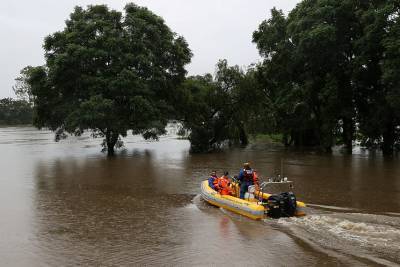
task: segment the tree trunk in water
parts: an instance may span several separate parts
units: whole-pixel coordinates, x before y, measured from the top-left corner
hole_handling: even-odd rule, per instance
[[[385,125],[385,128],[383,134],[383,141],[382,150],[384,155],[392,155],[393,153],[394,147],[395,131],[395,127],[392,119]]]
[[[118,135],[112,132],[112,131],[108,131],[106,132],[106,136],[107,154],[109,156],[113,156],[114,154],[114,148],[116,143],[118,139]]]
[[[352,119],[344,118],[343,119],[343,140],[345,147],[346,153],[351,154],[352,154],[352,143],[354,131],[354,123]]]
[[[300,147],[301,145],[300,136],[299,131],[292,130],[291,133],[291,140],[293,140],[293,143],[295,147]]]
[[[320,132],[320,138],[321,146],[325,152],[330,153],[332,153],[333,140],[333,136],[331,127],[328,125],[327,124],[324,128],[324,130]]]
[[[283,140],[282,140],[284,144],[285,147],[289,147],[290,145],[288,137],[288,134],[284,133],[283,136]]]
[[[343,122],[343,130],[342,137],[344,145],[345,151],[348,154],[352,154],[352,143],[354,136],[355,127],[355,123],[353,119],[355,114],[354,113],[354,102],[353,104],[354,95],[353,88],[349,74],[345,72],[344,68],[340,67],[340,68],[336,69],[336,78],[338,82],[338,96],[340,100],[341,111],[341,115]]]
[[[244,125],[239,125],[239,138],[241,145],[247,145],[248,143],[248,138],[243,126]]]
[[[324,146],[324,151],[327,153],[332,153],[332,147],[330,146]]]
[[[107,145],[107,152],[108,156],[113,156],[114,154],[114,149],[115,143],[113,144],[112,142],[108,142]]]

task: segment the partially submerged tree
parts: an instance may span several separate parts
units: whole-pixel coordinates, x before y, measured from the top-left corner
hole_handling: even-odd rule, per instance
[[[182,103],[181,109],[184,128],[189,131],[189,139],[191,143],[191,150],[195,152],[201,152],[210,151],[218,147],[225,142],[232,143],[239,143],[245,146],[248,142],[248,119],[252,117],[254,98],[253,93],[257,92],[253,87],[253,77],[251,70],[246,73],[237,66],[228,66],[227,60],[220,60],[217,64],[215,76],[209,75],[189,77],[181,87],[183,99],[177,102]]]
[[[172,32],[164,22],[164,20],[147,9],[133,4],[126,4],[124,15],[103,5],[90,6],[86,9],[77,6],[66,22],[66,26],[63,30],[46,37],[44,45],[46,62],[46,66],[30,68],[27,80],[34,98],[35,113],[34,124],[39,128],[48,127],[60,136],[65,132],[78,135],[87,130],[92,130],[94,135],[104,136],[108,154],[113,154],[115,145],[121,136],[126,136],[129,129],[134,134],[142,134],[144,138],[156,138],[164,132],[167,121],[173,116],[177,90],[186,73],[184,66],[191,61],[191,53],[185,39]]]
[[[261,23],[258,30],[254,32],[253,39],[265,61],[259,67],[259,80],[262,87],[262,101],[270,104],[277,129],[283,133],[287,144],[320,146],[328,151],[337,143],[343,143],[347,153],[351,153],[356,130],[367,145],[380,144],[385,154],[391,154],[395,144],[399,142],[399,131],[400,127],[398,112],[399,95],[398,84],[398,66],[399,4],[394,1],[370,0],[366,1],[350,0],[306,0],[299,3],[286,17],[283,12],[275,9],[271,10],[271,18]]]
[[[400,20],[399,16],[400,12],[400,5],[394,1],[387,1],[371,0],[370,5],[366,6],[364,12],[359,14],[360,26],[363,32],[362,37],[357,40],[357,64],[355,67],[355,83],[357,86],[359,96],[356,98],[357,102],[360,133],[363,144],[369,147],[378,146],[382,148],[384,154],[392,154],[395,146],[400,144],[400,114],[399,109],[400,99],[399,80],[400,46],[398,41],[400,37]]]

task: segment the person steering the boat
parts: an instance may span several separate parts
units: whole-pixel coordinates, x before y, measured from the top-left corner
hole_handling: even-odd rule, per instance
[[[210,175],[209,179],[208,180],[208,184],[211,188],[215,190],[215,189],[214,185],[216,180],[218,179],[217,174],[215,170],[213,170]]]
[[[220,177],[214,181],[214,186],[215,190],[219,192],[222,195],[232,195],[232,190],[230,187],[230,181],[228,175],[230,173],[226,172],[225,172],[223,176]]]
[[[258,189],[258,178],[256,172],[250,167],[250,163],[243,163],[243,168],[239,173],[238,179],[240,183],[240,199],[244,199],[245,194],[248,190],[249,185],[255,185]]]

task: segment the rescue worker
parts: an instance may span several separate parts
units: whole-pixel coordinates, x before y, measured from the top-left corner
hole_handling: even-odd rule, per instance
[[[258,178],[256,172],[251,168],[249,163],[243,163],[243,168],[239,173],[238,179],[240,183],[240,199],[244,199],[245,194],[248,190],[249,185],[255,185],[257,189],[258,187]]]
[[[214,183],[218,178],[215,170],[213,170],[210,175],[209,179],[208,180],[208,184],[211,188],[215,190]]]
[[[215,190],[219,192],[222,195],[232,195],[232,190],[230,187],[230,181],[228,176],[228,172],[225,172],[224,175],[214,181],[214,186]]]

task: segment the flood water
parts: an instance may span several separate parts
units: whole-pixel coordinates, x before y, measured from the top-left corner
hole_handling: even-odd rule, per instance
[[[246,148],[236,148],[217,153],[196,155],[189,154],[189,141],[177,139],[171,127],[169,134],[161,138],[159,142],[147,142],[136,136],[125,138],[125,147],[113,159],[100,152],[101,139],[92,139],[87,135],[74,137],[55,143],[53,133],[26,127],[0,129],[0,266],[65,266],[88,265],[92,266],[159,265],[207,266],[212,265],[258,266],[368,266],[400,264],[400,157],[385,159],[379,154],[356,149],[351,157],[335,151],[331,156],[310,151],[285,151],[282,147],[267,145],[251,145]],[[235,175],[244,161],[250,161],[261,177],[275,175],[283,165],[283,173],[294,181],[297,198],[309,204],[306,217],[274,220],[254,221],[206,204],[200,197],[200,184],[214,168],[220,173],[226,170]]]

